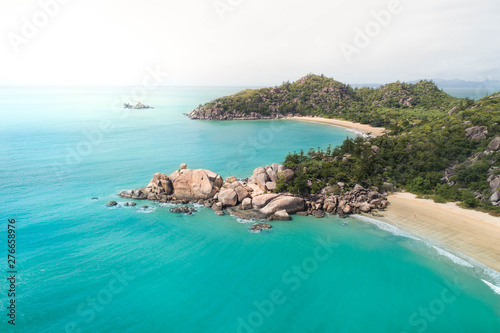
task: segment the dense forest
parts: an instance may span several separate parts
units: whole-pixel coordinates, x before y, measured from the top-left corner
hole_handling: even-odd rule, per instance
[[[500,187],[500,137],[500,94],[488,96],[478,101],[455,98],[442,91],[431,81],[423,81],[413,84],[397,82],[376,89],[366,88],[356,89],[323,76],[309,75],[293,83],[286,82],[279,87],[243,91],[234,95],[218,99],[199,107],[197,110],[217,109],[229,115],[256,113],[266,116],[293,115],[311,115],[348,120],[387,128],[386,134],[378,137],[359,137],[355,139],[346,139],[341,146],[290,153],[283,164],[295,171],[295,179],[288,183],[278,181],[277,191],[287,191],[297,194],[317,193],[326,188],[332,192],[341,192],[340,183],[350,188],[357,184],[367,187],[384,188],[388,190],[403,189],[424,196],[433,198],[436,202],[459,201],[463,207],[485,210],[493,214],[500,214],[500,195],[498,191]]]

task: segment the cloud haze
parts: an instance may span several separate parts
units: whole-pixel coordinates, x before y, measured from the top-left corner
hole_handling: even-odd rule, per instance
[[[365,0],[351,1],[339,0],[319,1],[277,0],[273,1],[255,0],[109,0],[105,1],[89,0],[1,0],[0,5],[0,74],[0,85],[28,84],[69,85],[135,85],[143,77],[146,66],[158,67],[171,74],[164,84],[181,85],[274,85],[286,80],[295,80],[310,72],[327,75],[343,82],[360,83],[433,78],[476,80],[500,79],[500,2],[488,0],[467,1],[463,0]]]

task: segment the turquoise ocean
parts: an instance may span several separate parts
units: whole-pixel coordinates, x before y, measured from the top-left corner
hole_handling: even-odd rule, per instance
[[[352,217],[345,220],[334,217],[319,219],[296,216],[290,222],[273,222],[273,232],[254,234],[247,231],[251,223],[229,216],[217,217],[212,210],[199,207],[193,216],[171,214],[168,205],[140,201],[136,207],[123,207],[124,200],[116,196],[120,191],[145,186],[155,172],[172,173],[183,161],[190,168],[205,168],[226,176],[248,177],[255,167],[282,161],[288,152],[339,144],[357,133],[327,125],[287,120],[214,122],[189,120],[184,114],[200,104],[221,96],[237,92],[243,88],[159,87],[142,96],[141,101],[155,109],[128,111],[115,106],[125,102],[133,102],[133,88],[65,87],[2,87],[0,93],[0,259],[0,332],[33,333],[58,332],[298,332],[500,332],[500,274],[467,257],[374,220]],[[8,219],[15,219],[16,234],[15,271],[15,326],[8,323],[10,283],[7,262]],[[121,204],[114,208],[105,207],[111,199]]]

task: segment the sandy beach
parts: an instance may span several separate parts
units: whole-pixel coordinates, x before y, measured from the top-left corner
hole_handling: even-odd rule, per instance
[[[408,193],[395,193],[388,197],[390,204],[387,210],[379,213],[382,217],[376,218],[415,235],[419,235],[438,242],[467,255],[495,270],[500,272],[500,218],[476,211],[463,209],[459,207],[454,203],[439,204],[427,199],[416,199],[415,195]]]
[[[371,134],[376,136],[380,136],[385,132],[385,128],[379,127],[373,127],[369,125],[365,124],[356,123],[349,121],[335,119],[331,119],[319,117],[314,117],[308,116],[306,117],[287,117],[286,119],[312,122],[323,123],[342,127],[351,129],[364,134]]]

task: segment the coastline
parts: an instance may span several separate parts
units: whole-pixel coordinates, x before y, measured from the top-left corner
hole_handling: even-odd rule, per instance
[[[399,192],[388,196],[390,204],[386,211],[380,211],[374,218],[397,227],[405,231],[433,240],[461,253],[465,254],[500,273],[500,247],[498,243],[500,236],[500,218],[476,211],[460,208],[454,203],[439,204],[429,199],[417,199],[415,194]],[[369,213],[364,216],[372,217]]]
[[[373,127],[366,124],[362,124],[344,120],[332,119],[325,118],[319,117],[305,116],[300,117],[286,117],[283,119],[291,120],[295,120],[311,122],[322,123],[342,127],[354,130],[354,131],[359,132],[366,135],[370,134],[375,136],[379,136],[385,133],[386,128],[380,127]]]

